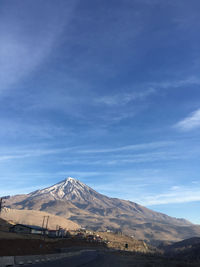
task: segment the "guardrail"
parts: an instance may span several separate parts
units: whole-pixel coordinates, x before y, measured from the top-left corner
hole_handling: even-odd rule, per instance
[[[54,254],[38,255],[19,256],[6,256],[0,257],[0,267],[16,266],[20,266],[29,264],[33,264],[38,263],[50,261],[64,258],[68,257],[75,256],[79,255],[85,251],[86,250],[82,250],[82,251],[75,252],[61,253]]]

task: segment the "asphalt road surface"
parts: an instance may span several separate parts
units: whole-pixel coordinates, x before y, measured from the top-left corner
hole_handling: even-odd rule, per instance
[[[85,251],[83,252],[79,255],[69,257],[53,261],[35,264],[31,265],[34,267],[94,267],[131,267],[142,266],[144,265],[139,265],[132,259],[127,259],[127,257],[122,257],[118,255],[115,255],[111,253],[101,251],[97,251],[93,250],[95,251]],[[29,267],[31,266],[29,265],[25,265]]]
[[[175,267],[179,266],[183,267],[190,266],[199,267],[199,264],[189,264],[175,260],[171,261],[166,258],[155,257],[150,255],[145,256],[143,255],[123,255],[106,251],[90,250],[84,251],[80,254],[53,261],[49,261],[47,262],[30,265],[24,265],[22,266],[45,267],[148,267],[154,267],[152,266],[161,267]]]
[[[54,261],[50,261],[42,263],[33,264],[32,266],[37,267],[66,267],[68,266],[73,267],[84,266],[90,262],[96,261],[94,260],[97,259],[98,255],[98,252],[96,251],[86,251],[84,252],[83,252],[79,255],[67,257],[62,259],[59,259]],[[31,265],[27,265],[25,266],[29,266]],[[95,266],[94,264],[93,266]]]

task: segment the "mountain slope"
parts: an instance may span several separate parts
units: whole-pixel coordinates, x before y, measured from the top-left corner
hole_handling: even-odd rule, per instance
[[[49,216],[48,227],[48,228],[53,230],[57,229],[57,225],[65,229],[70,230],[75,230],[80,228],[80,226],[76,223],[64,218],[44,212],[40,211],[32,210],[18,210],[14,209],[4,208],[1,213],[1,218],[7,222],[16,224],[17,223],[22,224],[33,225],[42,226],[44,216]]]
[[[196,226],[185,220],[173,218],[164,214],[153,211],[133,202],[114,198],[110,198],[97,192],[88,186],[73,178],[69,177],[59,183],[44,189],[35,191],[29,194],[10,197],[7,201],[7,206],[18,209],[28,209],[45,211],[57,215],[62,216],[76,222],[84,227],[96,230],[101,230],[112,229],[122,231],[126,234],[132,235],[136,238],[147,240],[172,240],[177,241],[194,236],[200,236],[200,226]]]

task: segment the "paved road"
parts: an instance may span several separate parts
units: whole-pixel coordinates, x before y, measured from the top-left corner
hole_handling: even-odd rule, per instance
[[[119,255],[116,255],[111,253],[95,250],[97,251],[85,251],[79,255],[73,256],[66,258],[48,262],[35,264],[31,265],[31,266],[36,267],[127,267],[144,266],[143,264],[141,265],[132,258],[123,257]],[[25,265],[29,267],[30,267],[30,265]]]
[[[96,251],[86,251],[84,252],[83,252],[79,255],[69,257],[53,261],[43,262],[45,263],[39,263],[31,265],[31,266],[38,267],[64,267],[68,266],[73,267],[84,266],[84,265],[94,261],[97,257],[98,256],[98,252]],[[30,265],[25,265],[23,266],[28,266],[30,267]]]
[[[143,267],[148,266],[167,267],[172,266],[170,267],[181,266],[189,266],[187,263],[174,261],[174,260],[170,261],[166,258],[154,257],[151,255],[129,255],[99,250],[86,250],[81,252],[81,254],[68,257],[52,261],[30,265],[24,265],[22,266],[45,267]],[[190,267],[198,265],[190,263]]]

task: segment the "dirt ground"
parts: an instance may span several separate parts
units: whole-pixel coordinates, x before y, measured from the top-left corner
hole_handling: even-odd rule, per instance
[[[97,232],[103,239],[108,241],[107,247],[113,249],[129,251],[140,252],[144,253],[149,252],[153,250],[153,248],[147,245],[145,242],[134,239],[132,237],[124,235],[111,233],[105,232]],[[128,246],[126,249],[125,244],[129,245]]]
[[[90,248],[94,248],[94,244],[89,243],[82,241],[70,239],[56,240],[45,240],[45,241],[41,239],[0,239],[0,256],[7,256],[24,255],[28,255],[45,254],[61,252],[60,251],[61,248]],[[95,247],[100,248],[98,249],[105,248],[101,245],[95,244]]]
[[[46,238],[46,241],[43,236],[8,233],[9,224],[1,222],[0,237],[0,256],[31,255],[57,253],[63,251],[63,248],[70,251],[90,248],[95,249],[100,252],[98,257],[95,262],[92,262],[84,267],[94,266],[98,267],[102,266],[104,267],[108,266],[123,267],[129,266],[140,267],[198,267],[200,266],[199,262],[184,262],[179,260],[166,258],[161,255],[155,254],[147,246],[143,241],[134,240],[133,238],[121,235],[117,235],[113,233],[99,232],[98,234],[105,240],[107,240],[107,244],[101,243],[90,243],[83,240],[78,240],[77,238],[59,239],[54,239]],[[128,249],[124,247],[127,242],[128,246]]]
[[[142,267],[200,267],[199,263],[188,263],[166,258],[158,255],[148,254],[144,254],[137,252],[123,251],[115,251],[111,247],[110,249],[104,245],[100,244],[99,245],[79,240],[71,239],[65,239],[61,240],[51,239],[46,240],[38,239],[24,239],[17,238],[19,239],[0,239],[0,256],[29,255],[45,254],[56,253],[60,252],[64,248],[70,251],[91,248],[100,251],[99,256],[95,261],[88,264],[84,265],[85,267],[94,266],[98,267],[102,266],[104,267],[108,266],[125,267],[127,266]]]

